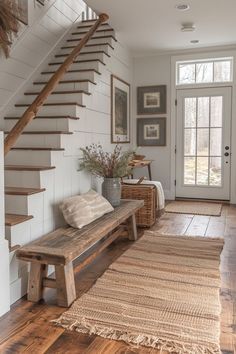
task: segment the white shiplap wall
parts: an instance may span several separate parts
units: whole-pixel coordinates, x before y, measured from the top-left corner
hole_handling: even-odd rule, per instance
[[[23,26],[17,40],[15,41],[10,54],[10,58],[6,59],[0,52],[0,127],[3,127],[3,119],[4,113],[8,111],[8,107],[11,99],[20,92],[21,87],[29,80],[29,78],[37,69],[65,34],[74,22],[78,19],[85,7],[84,1],[78,0],[48,0],[43,8],[36,0],[29,0],[29,26]]]
[[[9,260],[8,243],[5,239],[4,211],[4,174],[3,151],[3,134],[4,133],[0,132],[0,277],[1,281],[0,300],[0,316],[1,316],[8,311],[10,306],[9,285]]]

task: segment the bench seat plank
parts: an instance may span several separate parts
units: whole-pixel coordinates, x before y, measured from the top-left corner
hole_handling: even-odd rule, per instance
[[[128,201],[123,200],[120,206],[110,213],[105,215],[97,220],[86,226],[81,230],[70,227],[66,227],[60,228],[21,248],[17,252],[17,257],[23,260],[39,262],[45,264],[52,264],[65,265],[83,254],[92,247],[110,232],[112,231],[131,216],[140,208],[143,206],[143,201],[138,200]]]

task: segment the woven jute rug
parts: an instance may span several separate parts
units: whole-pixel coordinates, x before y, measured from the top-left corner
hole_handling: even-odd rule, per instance
[[[223,239],[211,239],[199,237],[175,236],[160,235],[155,232],[146,231],[144,236],[111,265],[90,290],[76,301],[61,317],[53,322],[67,329],[89,334],[95,334],[105,338],[124,341],[136,345],[151,347],[172,353],[185,354],[220,354],[219,340],[220,332],[220,315],[221,309],[219,297],[220,277],[219,268],[220,256],[223,246]]]
[[[170,213],[191,214],[199,215],[214,216],[219,216],[221,215],[222,205],[221,203],[198,202],[182,201],[173,201],[166,205],[165,210],[166,212]]]

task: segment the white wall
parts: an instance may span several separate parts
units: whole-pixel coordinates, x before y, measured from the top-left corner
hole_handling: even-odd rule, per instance
[[[162,116],[166,116],[167,120],[167,147],[141,147],[138,152],[145,154],[148,159],[155,159],[152,165],[153,180],[158,179],[163,185],[165,192],[166,198],[171,199],[175,199],[175,188],[174,184],[175,176],[175,131],[176,127],[175,122],[175,106],[174,102],[176,97],[175,78],[175,60],[184,60],[219,57],[234,56],[234,80],[231,86],[233,91],[232,98],[232,132],[231,151],[232,155],[231,172],[231,203],[236,203],[236,141],[234,132],[236,131],[236,97],[235,93],[236,87],[235,71],[236,65],[236,52],[233,50],[226,50],[223,46],[220,51],[219,47],[216,52],[211,49],[197,52],[182,51],[176,54],[169,54],[144,57],[138,57],[134,59],[134,74],[133,97],[133,111],[137,113],[136,104],[136,88],[139,86],[167,84],[167,114]],[[135,114],[133,115],[134,125],[133,136],[136,137],[136,117],[149,117],[147,116],[138,116]],[[141,169],[136,172],[136,176],[141,176],[145,173]]]
[[[4,133],[0,132],[0,277],[1,281],[0,300],[0,316],[1,316],[8,311],[10,306],[9,283],[9,254],[8,243],[5,239],[4,211],[4,173],[3,150],[3,134]]]
[[[78,19],[85,7],[83,0],[50,0],[45,3],[45,6],[41,6],[36,0],[29,0],[29,26],[26,27],[22,25],[21,31],[10,52],[10,58],[6,59],[0,51],[0,127],[3,127],[2,118],[9,102],[21,88],[54,48],[71,26]]]
[[[137,115],[137,86],[162,85],[167,85],[167,114],[153,116],[154,117],[166,117],[167,127],[167,143],[165,147],[140,147],[137,152],[146,155],[146,158],[154,160],[151,166],[152,170],[152,179],[157,180],[161,182],[165,191],[167,197],[169,197],[169,191],[171,186],[170,175],[170,159],[171,155],[170,144],[170,131],[171,127],[170,120],[170,107],[171,102],[170,98],[171,88],[171,57],[168,55],[161,56],[143,57],[134,59],[134,74],[133,97],[133,113],[134,127],[133,134],[134,142],[137,143],[136,138],[136,128],[137,118],[152,117],[151,115]],[[146,171],[143,168],[135,171],[135,177],[144,175],[148,176]]]

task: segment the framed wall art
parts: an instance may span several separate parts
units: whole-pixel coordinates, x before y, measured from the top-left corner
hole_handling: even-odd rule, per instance
[[[37,2],[44,6],[45,4],[45,0],[36,0]]]
[[[166,85],[160,85],[158,86],[154,86],[138,87],[137,90],[137,114],[141,115],[148,114],[166,114]]]
[[[166,118],[160,117],[162,118],[138,118],[137,121],[137,145],[140,146],[166,146]]]
[[[130,143],[130,84],[117,77],[113,75],[111,77],[111,143]]]

